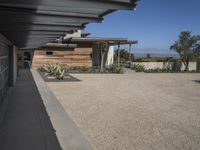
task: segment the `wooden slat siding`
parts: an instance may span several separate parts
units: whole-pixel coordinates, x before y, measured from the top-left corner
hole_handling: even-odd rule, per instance
[[[64,65],[68,67],[92,67],[92,60],[91,56],[92,52],[92,48],[73,48],[75,49],[69,48],[65,49],[61,48],[45,48],[48,50],[53,50],[53,54],[52,56],[48,56],[46,55],[46,51],[44,48],[40,48],[40,49],[34,51],[34,54],[32,63],[32,67],[33,69],[37,69],[44,65],[44,64],[51,63],[58,63]]]
[[[90,60],[91,56],[89,55],[84,55],[86,54],[82,55],[65,55],[61,57],[62,56],[57,56],[53,58],[56,59],[82,59],[85,60],[83,59]],[[42,55],[38,55],[36,56],[37,55],[33,56],[36,58],[34,59],[42,59],[45,57]],[[44,59],[53,59],[51,57],[47,57]]]
[[[69,63],[66,65],[67,64],[62,64],[60,65],[65,65],[67,67],[83,67],[90,68],[91,66],[91,64],[87,63]],[[35,65],[31,68],[36,69],[37,69],[41,67],[43,65],[39,64],[33,64]],[[49,62],[47,63],[51,63],[53,62]],[[56,63],[56,62],[55,61],[55,63]]]
[[[90,61],[88,60],[80,60],[76,59],[72,60],[68,59],[70,60],[64,59],[47,59],[49,60],[43,59],[44,60],[40,59],[36,62],[34,63],[36,64],[45,63],[52,62],[63,63],[61,64],[70,63],[90,63]]]

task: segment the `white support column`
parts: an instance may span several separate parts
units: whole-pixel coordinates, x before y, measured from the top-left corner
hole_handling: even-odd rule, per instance
[[[109,66],[113,64],[114,58],[114,46],[109,46],[108,54],[107,55],[106,66]]]
[[[132,60],[131,49],[132,44],[129,44],[129,58],[130,64]]]
[[[118,68],[120,68],[120,43],[118,43]]]

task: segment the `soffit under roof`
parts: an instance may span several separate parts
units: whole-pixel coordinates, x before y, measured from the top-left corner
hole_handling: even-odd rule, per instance
[[[40,46],[48,42],[54,41],[56,39],[60,37],[65,36],[66,33],[70,33],[77,30],[83,29],[89,23],[95,23],[102,22],[104,16],[114,11],[119,10],[133,10],[136,5],[136,0],[74,0],[0,0],[0,33],[1,33],[17,46],[21,48],[35,48]]]

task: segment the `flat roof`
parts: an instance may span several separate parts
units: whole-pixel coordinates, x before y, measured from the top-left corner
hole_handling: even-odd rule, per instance
[[[81,37],[79,38],[75,37],[71,37],[73,38],[68,38],[64,39],[64,42],[107,42],[111,45],[116,45],[120,44],[121,45],[132,44],[136,44],[139,42],[135,40],[129,40],[126,38],[110,38],[94,37]]]
[[[81,35],[81,37],[87,37],[92,33],[86,33],[82,32]]]
[[[98,23],[102,22],[104,16],[115,11],[120,10],[133,10],[136,6],[136,0],[73,0],[12,0],[1,0],[0,5],[0,33],[1,33],[17,46],[21,48],[31,47],[34,48],[38,47],[46,43],[54,40],[60,37],[65,36],[65,34],[73,32],[77,30],[84,29],[88,23]]]
[[[47,47],[51,47],[64,48],[73,48],[77,47],[77,44],[70,44],[56,43],[48,43],[44,45],[41,47],[49,48]]]

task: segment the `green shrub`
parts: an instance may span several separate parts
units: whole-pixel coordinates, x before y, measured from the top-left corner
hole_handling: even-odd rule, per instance
[[[200,72],[200,57],[198,58],[197,59],[197,69],[196,67],[197,72]]]
[[[170,69],[162,68],[164,69],[156,68],[154,69],[148,69],[144,71],[147,73],[166,73],[171,72]]]
[[[69,68],[69,71],[71,72],[75,72],[78,73],[76,72],[81,73],[89,73],[93,72],[93,68],[89,67],[83,67],[79,66],[81,67],[73,67]]]
[[[141,64],[133,64],[131,67],[131,69],[136,71],[137,72],[144,72],[145,70],[145,66]]]
[[[135,62],[162,62],[166,61],[166,58],[139,58],[135,59]]]
[[[92,69],[91,68],[85,67],[81,67],[80,70],[84,72],[88,72]]]
[[[131,69],[132,63],[133,62],[127,62],[121,65],[125,68],[127,68]]]
[[[54,76],[55,77],[60,80],[63,80],[65,75],[65,69],[62,65],[56,64],[44,64],[46,65],[42,65],[44,66],[40,68],[40,70],[47,73],[46,75]]]
[[[120,66],[119,68],[117,64],[112,64],[114,65],[110,65],[107,69],[106,67],[106,71],[110,72],[108,73],[113,73],[122,74],[123,72],[123,70]]]
[[[169,59],[171,62],[179,61],[181,59],[177,58],[139,58],[135,59],[135,62],[168,62]]]
[[[171,70],[175,72],[180,72],[181,71],[182,63],[181,61],[177,60],[173,62],[172,61],[172,65]]]

